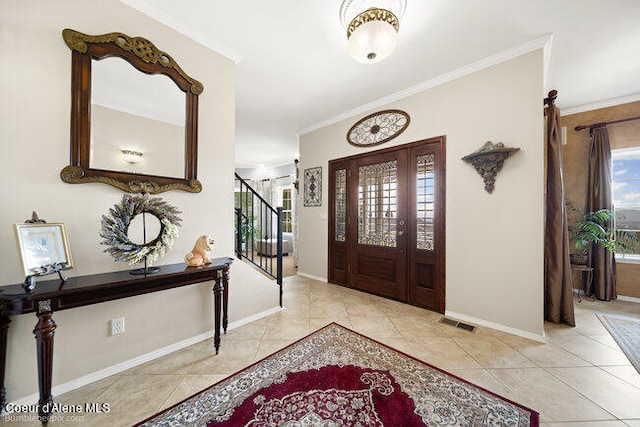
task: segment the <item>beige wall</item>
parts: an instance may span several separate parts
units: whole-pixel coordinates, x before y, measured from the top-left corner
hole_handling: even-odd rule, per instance
[[[567,198],[573,201],[577,206],[584,207],[586,200],[588,164],[588,159],[590,143],[588,130],[575,131],[575,126],[588,125],[608,121],[612,121],[631,117],[640,116],[640,101],[626,104],[568,115],[562,117],[562,126],[566,128],[567,144],[562,147],[563,163],[563,174],[565,181],[565,190]],[[631,147],[640,145],[640,121],[632,121],[608,126],[611,149],[617,149]],[[617,295],[640,298],[640,265],[617,262]]]
[[[527,54],[378,108],[399,108],[409,113],[412,122],[404,134],[382,147],[402,144],[440,135],[446,135],[447,178],[446,201],[446,309],[449,313],[538,337],[543,336],[543,56],[541,50]],[[301,162],[300,170],[317,166],[323,166],[323,194],[322,207],[301,207],[299,214],[299,272],[327,278],[328,160],[367,151],[347,144],[344,136],[352,124],[366,114],[354,117],[303,135],[300,141]],[[472,167],[461,160],[463,156],[476,150],[489,140],[523,149],[507,161],[497,179],[495,191],[490,195],[484,190],[482,180]]]
[[[91,35],[115,31],[144,36],[172,55],[185,71],[202,82],[206,88],[200,98],[199,149],[199,176],[204,188],[200,195],[177,191],[162,194],[163,198],[183,211],[183,226],[173,248],[158,264],[180,262],[200,234],[207,234],[216,239],[213,256],[233,256],[234,78],[234,63],[114,0],[87,3],[81,0],[31,1],[3,2],[0,17],[0,94],[0,131],[2,150],[0,157],[0,260],[0,284],[20,283],[23,279],[12,224],[25,220],[35,209],[45,220],[66,222],[75,264],[70,276],[127,269],[127,265],[115,264],[99,244],[100,216],[121,199],[122,193],[114,188],[99,184],[70,185],[60,181],[59,172],[69,161],[71,52],[62,40],[61,30],[68,27]],[[54,386],[213,330],[211,282],[178,289],[56,313],[52,316],[58,325],[55,338]],[[36,322],[35,314],[14,317],[9,330],[9,346],[6,381],[9,402],[37,392],[35,342],[32,332]],[[274,284],[236,260],[231,271],[230,323],[277,306],[277,290]],[[108,321],[117,317],[126,317],[126,334],[108,337]]]

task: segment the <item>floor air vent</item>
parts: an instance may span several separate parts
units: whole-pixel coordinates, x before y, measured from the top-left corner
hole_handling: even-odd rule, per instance
[[[440,323],[441,323],[453,326],[457,326],[458,322],[459,321],[457,321],[443,317],[440,321]]]
[[[474,331],[476,327],[465,323],[443,317],[440,321],[440,323],[453,326],[467,331],[472,332]]]

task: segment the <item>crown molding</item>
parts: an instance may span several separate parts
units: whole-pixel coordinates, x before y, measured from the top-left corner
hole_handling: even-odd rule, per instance
[[[201,33],[186,25],[174,16],[168,14],[162,10],[145,0],[120,0],[120,2],[140,12],[195,41],[200,44],[238,64],[244,56],[241,53],[233,49],[223,45],[215,41]]]
[[[573,107],[561,110],[561,116],[566,116],[583,112],[604,108],[611,107],[623,104],[640,101],[640,93],[635,93],[637,94],[633,94],[621,97],[596,102]]]
[[[300,130],[297,134],[298,137],[305,134],[322,128],[382,106],[446,83],[462,77],[520,56],[541,49],[545,49],[545,59],[548,54],[548,50],[547,45],[552,41],[552,34],[548,34],[544,36],[482,59],[460,68],[454,70],[390,95],[383,97],[371,102]]]

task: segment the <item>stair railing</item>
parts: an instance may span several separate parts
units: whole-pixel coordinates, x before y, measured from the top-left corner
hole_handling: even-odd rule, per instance
[[[235,173],[236,186],[235,195],[235,248],[236,256],[247,261],[275,280],[279,287],[279,301],[282,308],[283,258],[283,238],[282,233],[283,207],[274,208],[243,179]]]

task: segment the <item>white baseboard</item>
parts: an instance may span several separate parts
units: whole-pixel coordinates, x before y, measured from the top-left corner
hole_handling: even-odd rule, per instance
[[[136,357],[101,370],[88,374],[65,383],[52,387],[52,395],[57,396],[132,368],[177,351],[202,341],[214,337],[214,331],[212,330],[207,332],[184,340],[142,355]],[[229,324],[227,329],[229,331],[252,322],[282,311],[283,309],[279,307],[273,308],[239,320]],[[40,395],[36,393],[11,402],[10,406],[28,405],[37,403]]]
[[[445,316],[458,320],[493,329],[539,342],[546,343],[548,339],[543,335],[539,335],[495,323],[454,312],[447,310],[445,312]]]
[[[231,323],[228,326],[228,330],[232,330],[250,323],[272,315],[284,310],[283,308],[279,307],[274,307],[274,308],[267,310],[245,318],[239,320]]]
[[[632,302],[636,303],[640,303],[640,298],[626,296],[618,295],[617,298],[618,299],[622,301]]]
[[[328,279],[325,277],[318,276],[310,274],[303,272],[298,271],[297,274],[297,275],[308,278],[326,283],[328,283]]]

